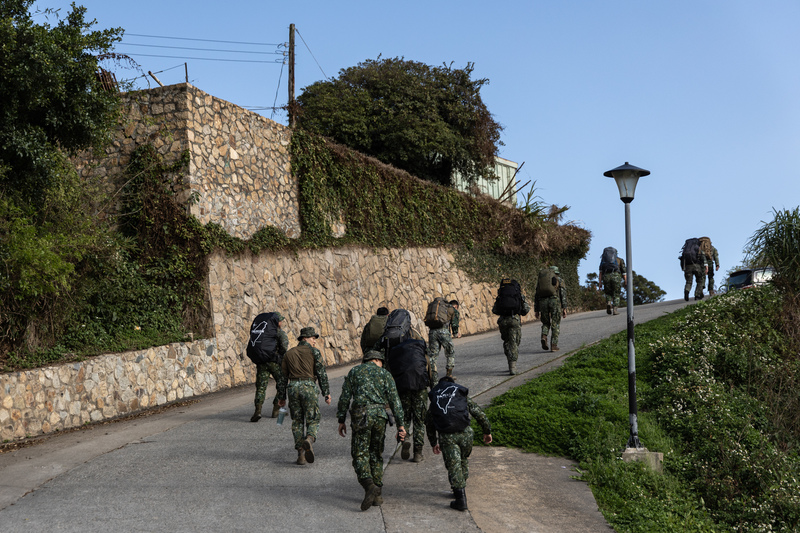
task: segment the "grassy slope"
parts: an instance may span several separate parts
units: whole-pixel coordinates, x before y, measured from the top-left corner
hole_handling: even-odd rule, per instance
[[[796,454],[797,432],[795,412],[797,392],[793,377],[797,368],[796,356],[787,358],[787,343],[774,324],[779,323],[780,299],[770,288],[730,293],[636,327],[637,387],[639,398],[639,429],[641,441],[649,450],[664,452],[664,474],[654,474],[638,464],[623,463],[620,457],[628,438],[627,373],[627,340],[624,332],[571,356],[563,367],[496,398],[488,409],[496,444],[548,455],[568,456],[579,461],[583,479],[589,482],[603,514],[616,531],[666,532],[683,531],[796,531],[800,518],[800,462]]]

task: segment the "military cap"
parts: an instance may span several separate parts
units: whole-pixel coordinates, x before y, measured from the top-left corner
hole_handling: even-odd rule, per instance
[[[304,338],[318,338],[319,334],[316,332],[314,327],[306,327],[302,328],[298,337],[298,342]]]
[[[375,350],[369,350],[364,354],[363,358],[363,362],[366,362],[370,360],[380,360],[385,362],[385,358],[382,352]]]
[[[550,269],[554,271],[554,273],[559,274],[560,272],[558,267],[556,266],[550,266]]]
[[[285,317],[279,312],[275,312],[275,315],[278,321],[281,322],[285,320]]]

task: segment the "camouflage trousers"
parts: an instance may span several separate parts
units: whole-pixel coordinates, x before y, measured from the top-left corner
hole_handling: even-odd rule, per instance
[[[255,386],[256,384],[256,390],[254,403],[256,406],[264,404],[270,374],[276,382],[276,385],[282,378],[282,372],[279,363],[273,362],[268,362],[270,363],[258,364],[257,366]],[[278,400],[277,393],[273,401],[273,405],[277,405],[279,400]]]
[[[452,489],[461,489],[465,488],[469,472],[468,459],[472,449],[474,436],[474,432],[471,427],[467,427],[464,431],[455,433],[445,434],[439,433],[439,444],[448,474],[448,478]]]
[[[686,265],[684,272],[685,280],[686,282],[684,290],[686,292],[690,292],[693,284],[693,280],[696,279],[695,297],[700,299],[703,295],[703,290],[705,286],[706,277],[704,265],[696,264],[691,265]]]
[[[385,417],[353,408],[351,412],[351,449],[352,463],[358,480],[371,478],[376,486],[382,486],[383,470],[383,455],[387,421]]]
[[[438,382],[438,376],[436,362],[441,348],[444,348],[446,359],[446,369],[454,369],[454,348],[449,328],[429,329],[428,353],[430,362],[432,378],[434,384]]]
[[[707,284],[709,292],[714,291],[714,269],[710,266],[709,269],[707,276]]]
[[[424,448],[425,428],[425,420],[427,409],[427,390],[423,389],[418,391],[403,391],[399,393],[404,415],[404,419],[403,424],[408,435],[407,440],[412,433],[411,427],[413,422],[413,444],[414,450]]]
[[[518,361],[518,350],[521,340],[521,321],[518,316],[513,315],[508,317],[503,316],[498,319],[498,324],[503,344],[504,353],[509,363]]]
[[[291,427],[295,443],[295,449],[301,449],[306,436],[312,436],[315,440],[318,431],[321,417],[319,408],[317,387],[312,379],[297,381],[290,381],[288,385],[288,402],[292,423]]]
[[[539,305],[541,320],[542,323],[541,332],[542,337],[547,337],[549,332],[552,330],[551,345],[557,345],[560,332],[561,310],[560,302],[557,297],[551,297],[540,300]]]
[[[620,303],[622,284],[622,275],[618,272],[612,272],[603,275],[603,289],[605,296],[606,302],[610,303],[615,307],[619,307]]]

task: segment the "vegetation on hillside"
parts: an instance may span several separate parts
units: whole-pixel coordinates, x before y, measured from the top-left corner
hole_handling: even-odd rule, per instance
[[[452,64],[435,67],[401,58],[379,58],[341,70],[338,77],[308,85],[298,98],[297,123],[300,128],[322,135],[425,180],[448,186],[457,172],[470,182],[480,178],[494,179],[494,166],[502,128],[494,119],[482,101],[480,90],[489,79],[472,79],[474,65],[469,62],[465,68],[453,68]]]

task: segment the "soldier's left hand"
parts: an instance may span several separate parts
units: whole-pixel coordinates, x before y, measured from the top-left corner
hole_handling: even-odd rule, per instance
[[[397,434],[400,440],[403,441],[404,441],[407,435],[407,434],[403,426],[400,426]]]
[[[435,444],[437,445],[433,446],[433,452],[435,455],[439,455],[441,452],[441,450],[439,444]]]
[[[567,314],[566,310],[564,310],[566,309],[562,310],[562,317],[565,318],[566,318]]]
[[[341,437],[346,437],[347,430],[346,427],[345,423],[340,423],[338,428],[338,432]]]
[[[330,394],[326,396],[325,395],[325,400],[326,404],[330,405],[331,403],[331,396]]]
[[[483,437],[483,442],[486,444],[490,444],[492,441],[493,440],[491,434],[484,434]]]

